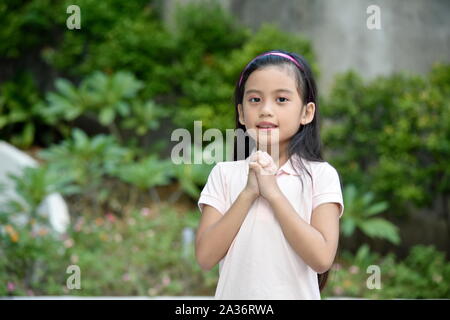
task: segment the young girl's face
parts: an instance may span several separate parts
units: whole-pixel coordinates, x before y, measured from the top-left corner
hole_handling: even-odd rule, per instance
[[[284,147],[297,132],[301,126],[312,121],[314,114],[314,103],[308,104],[308,108],[302,108],[303,102],[299,94],[295,77],[294,72],[289,66],[282,66],[270,66],[258,69],[251,73],[246,82],[243,99],[243,103],[238,105],[239,119],[240,123],[246,126],[247,131],[252,138],[256,141],[259,147],[264,146],[272,146],[276,143],[279,143],[279,148]],[[261,129],[262,121],[272,123],[278,127],[269,129]]]

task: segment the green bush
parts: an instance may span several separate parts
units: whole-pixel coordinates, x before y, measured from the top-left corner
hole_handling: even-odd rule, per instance
[[[155,28],[151,24],[161,24],[156,6],[158,1],[141,0],[126,2],[118,0],[110,0],[99,3],[91,0],[68,0],[57,2],[51,6],[58,15],[54,23],[59,35],[59,41],[41,51],[41,58],[56,69],[71,77],[81,77],[86,76],[97,70],[108,72],[113,72],[125,69],[121,67],[115,69],[117,63],[121,60],[126,58],[132,52],[121,51],[121,46],[105,47],[104,43],[120,43],[127,35],[135,44],[137,40],[147,44],[146,38],[153,36]],[[65,9],[70,5],[79,5],[81,13],[81,30],[70,30],[66,28],[66,20],[69,16]],[[120,56],[116,56],[114,63],[106,67],[95,61],[109,61],[110,51],[119,51]],[[135,36],[137,29],[128,31],[130,27],[142,21],[149,32],[145,36],[141,27],[140,33]],[[113,39],[118,36],[117,42]],[[108,49],[103,52],[99,49]],[[155,45],[156,51],[159,46]],[[120,30],[121,34],[116,33]],[[134,72],[137,70],[129,70]]]
[[[413,76],[402,74],[379,77],[365,84],[353,71],[337,77],[335,86],[322,109],[325,117],[334,121],[323,129],[324,144],[332,149],[333,162],[345,181],[364,186],[374,192],[377,198],[386,199],[394,212],[402,212],[407,202],[423,207],[431,205],[432,201],[440,197],[447,197],[450,191],[448,158],[450,157],[450,131],[449,122],[444,120],[450,118],[450,65],[436,65],[426,77]]]
[[[180,196],[184,194],[193,199],[197,199],[213,165],[209,164],[174,164],[168,159],[162,159],[151,153],[146,155],[131,148],[121,146],[113,136],[101,134],[90,138],[82,130],[74,129],[70,138],[63,141],[59,144],[38,152],[38,157],[43,160],[51,171],[56,175],[67,177],[78,189],[70,200],[77,203],[82,202],[90,207],[95,214],[99,214],[102,207],[110,207],[112,200],[116,203],[125,201],[129,205],[135,206],[138,200],[144,196],[149,195],[153,203],[160,203],[161,199],[156,188],[175,183],[176,188],[166,201],[173,203],[178,200]],[[193,148],[194,152],[201,152],[199,149]],[[124,190],[127,196],[123,197]],[[121,195],[120,200],[115,198]],[[193,154],[189,157],[193,159]]]
[[[147,193],[150,190],[150,195],[153,201],[158,203],[162,202],[155,187],[168,185],[173,174],[173,166],[170,160],[159,160],[156,155],[150,155],[150,156],[143,158],[136,162],[122,165],[118,167],[114,170],[113,175],[126,182],[132,185],[136,190],[131,191],[133,192],[132,198],[136,198],[135,192]]]
[[[377,238],[387,240],[394,244],[400,244],[400,239],[398,229],[395,225],[385,219],[378,217],[373,217],[385,211],[389,207],[385,201],[373,203],[374,195],[372,192],[363,193],[358,191],[354,185],[350,184],[344,187],[343,194],[345,206],[345,214],[342,218],[342,223],[341,230],[343,235],[348,237],[352,236],[357,229],[370,238]]]
[[[0,286],[0,295],[50,295],[121,296],[134,295],[145,296],[168,295],[213,295],[217,279],[217,268],[209,272],[202,271],[195,260],[192,242],[183,244],[182,233],[185,228],[195,228],[198,224],[198,212],[187,212],[182,214],[164,206],[157,209],[143,208],[139,210],[133,210],[125,216],[119,218],[110,213],[102,217],[95,218],[90,215],[84,215],[77,218],[66,233],[56,238],[42,232],[32,236],[24,229],[20,229],[20,237],[14,238],[14,232],[19,232],[8,227],[5,233],[0,233],[2,240],[0,248],[0,279],[4,286]],[[80,282],[81,290],[69,290],[65,284],[69,276],[66,272],[69,265],[77,265],[81,272]],[[26,272],[29,260],[39,256],[33,283],[27,281]]]
[[[61,285],[65,283],[66,273],[65,275],[64,261],[68,261],[68,257],[62,241],[56,235],[52,233],[50,227],[41,225],[30,232],[28,227],[14,225],[10,223],[0,226],[0,296],[13,295],[31,295],[38,294],[53,295],[61,293]]]
[[[36,140],[36,132],[45,122],[40,113],[40,109],[35,106],[41,98],[37,85],[30,72],[19,73],[12,79],[1,84],[0,89],[0,140],[9,141],[17,147],[26,149],[33,145]],[[44,130],[42,141],[49,139]]]
[[[0,205],[0,281],[5,285],[0,288],[0,295],[65,295],[69,294],[92,295],[184,295],[192,294],[211,295],[217,280],[217,272],[204,273],[194,259],[192,242],[188,247],[182,246],[181,235],[185,227],[193,230],[197,227],[199,216],[197,210],[179,213],[159,202],[155,209],[130,210],[121,204],[120,216],[102,212],[98,205],[105,201],[112,203],[117,200],[105,183],[105,176],[118,177],[144,191],[158,185],[169,183],[169,178],[175,175],[172,163],[158,160],[151,156],[139,160],[133,164],[129,161],[131,153],[116,144],[113,137],[100,135],[90,139],[81,131],[75,128],[72,139],[39,154],[47,161],[45,165],[36,169],[26,169],[23,176],[15,178],[18,193],[23,201],[10,200]],[[50,228],[47,216],[36,215],[37,208],[46,195],[56,191],[68,195],[82,195],[78,200],[73,198],[68,203],[74,221],[65,234],[57,235]],[[75,264],[81,268],[81,291],[71,291],[65,286],[69,276],[66,271],[69,266]],[[196,190],[199,177],[206,177],[198,170],[183,178],[181,190],[186,191],[186,183]],[[14,217],[24,213],[28,222],[24,224]],[[91,199],[83,206],[78,203],[84,199]],[[189,167],[181,165],[180,169]]]
[[[91,43],[90,53],[79,67],[78,77],[89,74],[94,70],[100,70],[109,73],[126,70],[134,74],[146,84],[143,90],[144,98],[153,98],[164,94],[171,95],[173,91],[173,83],[175,79],[172,69],[173,62],[177,60],[176,44],[173,37],[164,27],[161,22],[145,14],[147,10],[143,10],[143,14],[138,14],[134,16],[127,14],[120,17],[109,30],[105,30],[104,39],[97,43]],[[71,67],[62,55],[63,51],[58,53],[61,61]],[[72,41],[80,41],[75,39]]]
[[[96,212],[100,211],[100,207],[109,199],[114,188],[107,184],[108,178],[114,177],[116,167],[132,161],[135,155],[132,150],[119,145],[114,137],[107,135],[98,135],[92,138],[88,137],[84,132],[78,129],[74,129],[70,138],[63,141],[57,145],[52,145],[50,148],[39,151],[38,155],[46,164],[54,174],[70,178],[74,185],[78,187],[78,191],[73,196],[72,201],[77,202],[81,201],[87,205]]]
[[[159,127],[159,118],[168,116],[168,112],[151,101],[143,102],[139,99],[138,94],[143,87],[143,83],[127,72],[118,72],[109,76],[98,71],[83,80],[77,89],[70,81],[63,79],[57,79],[55,83],[57,91],[48,93],[46,98],[47,102],[35,107],[40,110],[41,115],[50,124],[57,127],[67,136],[73,121],[83,115],[108,128],[110,132],[121,143],[124,129],[132,129],[136,135],[142,135]]]
[[[57,174],[44,166],[37,168],[26,167],[21,175],[8,175],[14,182],[18,198],[7,200],[0,204],[0,284],[0,295],[13,294],[27,295],[34,290],[39,288],[42,282],[48,283],[48,294],[54,294],[54,284],[63,280],[63,274],[58,272],[58,260],[64,259],[65,253],[56,233],[51,230],[47,214],[39,213],[38,209],[44,199],[52,193],[57,192],[68,195],[77,191],[75,186],[71,184],[71,179]]]
[[[386,268],[387,275],[389,280],[389,286],[385,289],[384,296],[387,298],[393,298],[398,297],[416,299],[425,299],[450,298],[450,264],[446,259],[444,253],[438,251],[432,246],[424,246],[420,245],[412,248],[409,256],[395,268],[390,269]]]
[[[55,28],[58,22],[62,23],[66,19],[65,10],[60,1],[44,0],[36,0],[23,2],[19,2],[12,0],[3,0],[0,5],[0,20],[6,26],[0,29],[0,56],[9,59],[17,58],[28,52],[49,44],[54,43],[54,34]]]
[[[359,249],[354,256],[346,250],[339,258],[337,263],[333,266],[327,287],[324,293],[324,297],[336,296],[353,297],[373,299],[450,299],[450,262],[445,258],[445,254],[437,250],[432,246],[417,245],[412,247],[407,258],[401,261],[396,261],[395,255],[391,253],[383,257],[376,253],[371,252],[368,245],[364,244]],[[380,288],[369,289],[367,282],[374,273],[367,268],[370,266],[378,266],[380,271]]]

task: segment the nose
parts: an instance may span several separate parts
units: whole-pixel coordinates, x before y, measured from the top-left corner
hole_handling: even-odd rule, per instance
[[[273,116],[273,108],[270,102],[266,102],[268,103],[264,103],[261,108],[259,113],[260,117],[267,116]]]

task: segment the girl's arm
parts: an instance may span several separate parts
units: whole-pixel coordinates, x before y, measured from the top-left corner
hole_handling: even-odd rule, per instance
[[[258,195],[248,192],[244,189],[239,195],[228,211],[223,215],[213,207],[205,204],[203,210],[201,219],[197,233],[195,249],[197,261],[203,270],[207,271],[214,267],[226,254],[232,242],[239,230],[248,212]]]
[[[337,249],[339,237],[339,220],[340,208],[338,203],[324,203],[315,208],[312,214],[311,223],[310,225],[300,217],[284,194],[280,192],[275,196],[268,199],[281,226],[283,232],[290,245],[299,256],[314,270],[318,273],[323,273],[330,269],[333,263]]]

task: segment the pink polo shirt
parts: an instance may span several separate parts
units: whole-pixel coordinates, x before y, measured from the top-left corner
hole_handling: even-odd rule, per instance
[[[294,299],[320,299],[320,294],[317,278],[317,273],[304,262],[301,257],[297,255],[286,239],[270,205],[263,197],[258,197],[251,207],[227,253],[219,263],[219,279],[215,294],[215,299],[281,299],[285,300]],[[304,191],[302,195],[302,186],[299,175],[295,172],[289,159],[276,173],[277,182],[281,190],[301,218],[310,223],[313,210],[322,203],[333,202],[340,204],[340,216],[342,216],[344,209],[341,187],[337,171],[328,162],[317,162],[303,161],[312,175],[312,182],[307,174],[303,177]],[[219,162],[214,166],[202,191],[197,204],[201,212],[205,203],[217,209],[221,213],[225,215],[247,183],[249,156],[246,160]]]

